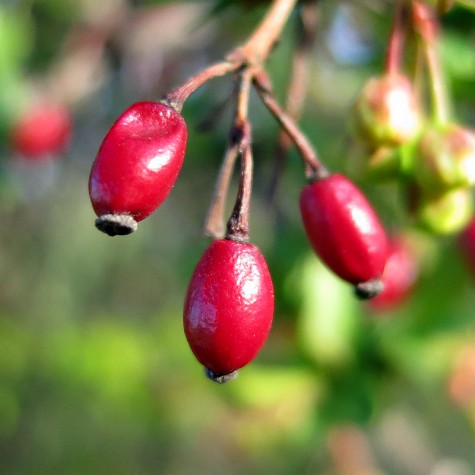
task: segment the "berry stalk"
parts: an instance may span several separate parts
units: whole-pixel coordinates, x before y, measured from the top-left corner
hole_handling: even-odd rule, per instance
[[[223,62],[217,63],[199,72],[190,78],[184,83],[167,94],[163,100],[165,103],[180,112],[184,103],[188,98],[192,94],[199,88],[211,79],[225,75],[243,68],[252,69],[261,67],[270,54],[275,44],[281,35],[284,27],[298,0],[274,0],[266,15],[251,35],[245,44],[234,49],[226,58]]]
[[[394,75],[399,73],[400,69],[406,31],[405,30],[405,24],[404,20],[405,14],[405,0],[398,0],[396,3],[394,13],[393,22],[386,52],[385,63],[385,70],[387,74]]]
[[[213,196],[204,227],[205,234],[211,237],[219,238],[223,237],[224,229],[224,213],[225,203],[233,170],[237,156],[245,151],[247,146],[250,142],[249,131],[249,125],[247,120],[250,89],[251,75],[249,70],[244,70],[241,74],[237,83],[235,120],[229,135],[228,144],[215,186]]]
[[[241,242],[249,242],[249,212],[252,187],[252,181],[253,161],[251,145],[251,130],[249,122],[245,121],[242,125],[242,137],[240,143],[241,167],[241,173],[238,192],[234,208],[231,216],[227,224],[226,238],[230,240]]]
[[[276,100],[271,88],[269,79],[265,71],[261,71],[254,76],[254,84],[259,95],[264,104],[292,140],[304,160],[306,168],[306,176],[311,181],[319,180],[329,176],[329,172],[320,161],[315,150],[301,130],[297,126],[288,113],[283,110]]]
[[[440,63],[437,50],[438,23],[434,13],[429,6],[419,1],[413,1],[413,19],[414,27],[420,38],[420,42],[428,70],[429,76],[429,80],[435,119],[440,126],[448,123],[450,118],[450,110],[446,88],[446,84]]]
[[[319,16],[316,2],[305,2],[299,11],[297,30],[297,37],[295,49],[292,58],[290,76],[290,80],[287,88],[286,111],[293,120],[297,122],[301,115],[304,106],[309,76],[309,63],[312,53],[312,48],[316,35]],[[292,144],[292,140],[285,130],[281,129],[279,135],[273,165],[272,176],[268,194],[270,203],[274,201],[279,182],[280,176],[283,170],[286,156],[288,151]]]

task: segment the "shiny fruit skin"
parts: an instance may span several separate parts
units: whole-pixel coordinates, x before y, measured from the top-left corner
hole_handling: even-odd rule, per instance
[[[11,144],[13,149],[23,157],[30,160],[35,160],[50,156],[57,155],[65,151],[70,142],[72,130],[72,121],[68,108],[60,104],[50,103],[39,103],[24,112],[15,123],[11,131]]]
[[[272,280],[266,262],[258,247],[252,244],[223,239],[212,241],[202,256],[196,267],[189,286],[184,307],[184,327],[186,338],[197,360],[216,375],[226,375],[244,366],[254,359],[264,344],[272,325],[274,306],[274,294]]]
[[[307,235],[314,250],[326,265],[341,278],[355,285],[381,278],[387,258],[387,241],[386,234],[376,214],[360,190],[344,176],[339,174],[333,174],[326,178],[314,182],[305,186],[300,195],[300,208],[303,222]]]
[[[367,303],[374,311],[388,311],[393,309],[404,303],[411,294],[419,274],[419,267],[418,260],[413,251],[402,238],[393,237],[390,242],[388,256],[385,268],[382,277],[384,288],[382,292]]]
[[[101,145],[91,171],[89,182],[89,191],[92,204],[97,216],[112,214],[128,214],[137,221],[141,221],[151,214],[166,198],[174,185],[183,164],[185,154],[187,137],[187,128],[183,117],[171,107],[163,103],[151,102],[138,102],[129,107],[117,120],[108,132]]]

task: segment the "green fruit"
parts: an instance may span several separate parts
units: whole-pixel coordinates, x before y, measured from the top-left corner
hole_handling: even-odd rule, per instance
[[[473,213],[473,199],[471,191],[468,189],[461,188],[434,195],[430,194],[427,195],[423,194],[419,197],[419,201],[416,210],[416,217],[419,224],[434,234],[451,234],[462,230],[468,223]]]
[[[432,192],[442,192],[454,188],[471,186],[475,184],[475,134],[468,129],[455,124],[450,124],[442,126],[434,126],[427,129],[420,138],[414,150],[413,167],[415,180],[422,189]]]
[[[353,125],[358,136],[368,144],[376,148],[380,146],[393,146],[402,144],[414,138],[419,132],[421,125],[421,118],[420,111],[411,82],[404,75],[394,74],[387,74],[380,77],[370,79],[366,84],[354,103]]]

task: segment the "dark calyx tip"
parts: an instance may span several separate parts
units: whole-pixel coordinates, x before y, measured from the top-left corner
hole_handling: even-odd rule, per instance
[[[384,285],[380,279],[371,280],[366,282],[360,283],[355,286],[355,293],[357,297],[363,300],[367,300],[373,298],[379,294],[384,289]]]
[[[125,214],[106,214],[101,216],[96,219],[95,224],[96,228],[110,236],[123,235],[127,235],[132,233],[136,231],[138,225],[134,218],[129,215]]]
[[[238,370],[235,370],[231,372],[226,374],[220,375],[215,374],[211,369],[207,368],[205,368],[205,373],[206,377],[219,384],[223,384],[233,380],[237,378],[238,374]]]

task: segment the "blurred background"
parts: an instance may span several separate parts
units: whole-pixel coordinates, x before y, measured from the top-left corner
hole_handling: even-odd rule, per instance
[[[1,0],[0,9],[0,473],[4,474],[194,474],[475,475],[475,280],[459,236],[434,237],[409,225],[396,185],[360,181],[387,226],[408,241],[418,280],[399,303],[378,307],[355,300],[351,288],[326,271],[309,248],[299,219],[298,194],[305,182],[301,160],[291,149],[275,194],[269,198],[278,128],[256,96],[252,96],[250,114],[254,130],[255,179],[251,213],[251,237],[266,256],[275,283],[276,303],[275,325],[261,354],[233,383],[218,385],[206,379],[188,347],[182,328],[182,304],[194,266],[208,243],[202,229],[230,124],[232,107],[224,107],[233,89],[230,78],[217,79],[194,94],[182,110],[190,132],[185,166],[169,198],[132,236],[111,238],[96,231],[87,189],[88,173],[102,139],[118,115],[134,101],[157,99],[194,73],[222,57],[247,37],[265,12],[266,2],[79,0]],[[301,125],[331,170],[353,173],[353,147],[348,116],[354,96],[369,77],[380,73],[391,21],[392,1],[321,1],[320,23],[311,57],[308,93]],[[457,121],[475,127],[475,12],[461,4],[442,16],[441,56]],[[27,127],[43,136],[43,128],[57,119],[64,141],[56,152],[38,155],[22,148],[14,127],[26,116],[42,118]],[[293,17],[268,64],[279,100],[284,103],[295,30]]]

